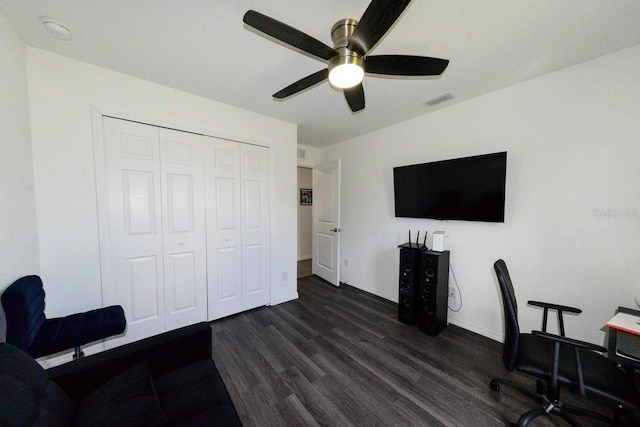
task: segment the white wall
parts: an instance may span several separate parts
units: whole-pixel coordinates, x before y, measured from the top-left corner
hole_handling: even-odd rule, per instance
[[[34,48],[27,48],[27,66],[35,179],[35,191],[40,249],[41,274],[47,287],[47,315],[58,315],[92,308],[101,305],[99,249],[93,140],[91,117],[91,105],[102,111],[115,111],[169,124],[186,130],[198,129],[216,136],[270,145],[272,158],[272,234],[271,238],[272,304],[296,298],[296,154],[297,126],[253,113]]]
[[[39,273],[38,247],[30,134],[25,53],[24,45],[1,13],[0,14],[0,98],[0,184],[0,261],[0,293],[18,278],[26,275]],[[4,315],[0,306],[0,341],[4,341],[5,335]]]
[[[312,205],[301,205],[299,200],[300,188],[312,189],[312,169],[300,167],[298,167],[298,176],[297,180],[298,192],[298,218],[297,216],[298,224],[297,230],[298,236],[298,261],[312,258]]]
[[[541,311],[525,305],[529,299],[547,300],[582,307],[583,315],[565,320],[568,334],[602,344],[603,326],[618,306],[634,306],[633,296],[640,294],[640,71],[640,45],[560,71],[329,147],[323,153],[323,161],[342,157],[342,258],[349,258],[349,267],[342,268],[342,281],[397,302],[398,252],[395,246],[406,240],[407,230],[447,231],[446,247],[451,250],[451,262],[462,293],[463,307],[459,313],[449,312],[451,322],[501,341],[502,337],[502,314],[498,287],[492,267],[495,260],[503,257],[509,266],[520,306],[521,329],[540,329]],[[394,219],[392,167],[493,152],[508,150],[506,220],[504,224],[406,219]]]
[[[304,150],[305,154],[305,158],[298,158],[298,166],[308,168],[312,168],[320,164],[322,155],[322,151],[320,148],[302,145],[303,144],[298,144],[298,150]]]

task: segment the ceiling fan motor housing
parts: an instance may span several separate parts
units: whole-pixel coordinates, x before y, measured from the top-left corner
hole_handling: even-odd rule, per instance
[[[342,47],[346,47],[358,23],[355,19],[344,19],[339,21],[334,24],[331,30],[331,37],[334,44],[334,48],[337,49]]]
[[[364,60],[362,56],[356,52],[348,49],[347,46],[351,37],[358,23],[355,19],[344,19],[335,23],[331,30],[331,37],[334,44],[334,48],[338,55],[332,58],[328,64],[329,73],[338,66],[345,65],[355,65],[364,70]]]

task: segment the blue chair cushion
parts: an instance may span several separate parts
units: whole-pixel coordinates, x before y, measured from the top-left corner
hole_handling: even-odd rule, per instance
[[[95,341],[123,333],[126,327],[126,320],[121,306],[112,306],[59,318],[47,319],[44,312],[45,306],[45,294],[42,281],[37,275],[30,275],[19,279],[6,289],[0,298],[5,312],[7,328],[6,341],[11,344],[25,351],[35,358],[74,348]]]
[[[119,306],[111,306],[60,318],[47,319],[36,336],[31,347],[26,350],[32,357],[36,358],[72,348],[115,335],[121,334],[125,330],[126,324],[123,308]]]
[[[7,326],[6,341],[11,344],[23,350],[28,349],[32,344],[39,330],[46,320],[44,312],[45,304],[45,295],[41,278],[35,275],[30,275],[19,279],[6,289],[0,298],[5,312]]]

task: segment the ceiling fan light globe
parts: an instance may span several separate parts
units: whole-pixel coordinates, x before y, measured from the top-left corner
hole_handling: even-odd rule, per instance
[[[355,64],[341,64],[331,69],[329,76],[330,83],[335,87],[344,89],[353,87],[361,83],[364,77],[364,72],[363,68]]]

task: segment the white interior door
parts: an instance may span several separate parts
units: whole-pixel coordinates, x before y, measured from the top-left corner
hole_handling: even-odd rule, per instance
[[[242,239],[240,182],[240,143],[214,138],[207,138],[206,147],[206,190],[208,290],[209,321],[242,311]]]
[[[270,170],[269,148],[246,144],[240,144],[241,168],[242,254],[242,309],[246,310],[269,304],[270,300]]]
[[[340,232],[340,179],[341,163],[339,158],[338,160],[321,165],[313,169],[313,231],[312,254],[312,273],[339,287]]]
[[[133,341],[163,332],[165,328],[163,256],[163,240],[161,204],[161,181],[159,152],[159,133],[157,128],[127,121],[104,117],[104,153],[106,180],[106,232],[101,235],[101,251],[103,282],[103,297],[105,305],[119,304],[123,306],[127,321],[126,336],[108,342],[109,346]]]
[[[190,133],[166,129],[159,129],[160,145],[163,227],[165,315],[166,331],[207,320],[207,293],[205,207],[205,181],[203,136]]]

